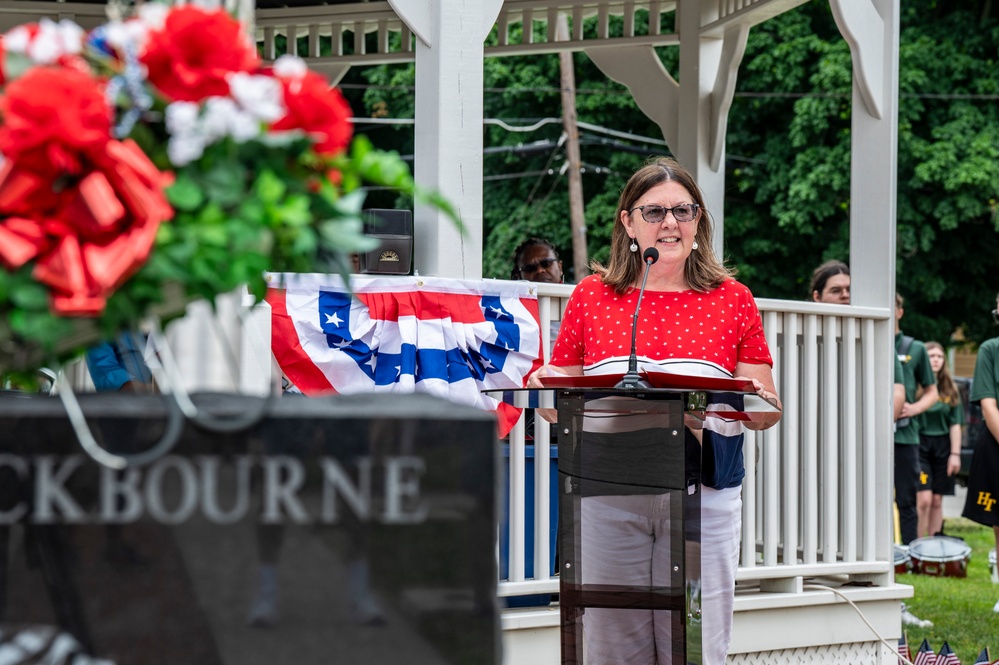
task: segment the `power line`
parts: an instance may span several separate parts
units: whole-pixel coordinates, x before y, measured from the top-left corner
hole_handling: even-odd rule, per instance
[[[558,177],[554,178],[548,191],[540,202],[536,207],[537,211],[543,210],[546,206],[555,188],[561,180],[564,175],[566,168],[561,168],[558,173]]]
[[[652,144],[666,146],[665,140],[642,136],[626,132],[623,132],[580,121],[576,123],[581,128],[619,138]]]
[[[618,138],[657,145],[667,145],[664,140],[616,130],[593,124],[580,121],[576,123],[580,128]],[[526,126],[518,126],[512,125],[506,120],[494,118],[484,118],[483,123],[487,125],[495,125],[512,132],[527,132],[534,131],[548,124],[561,124],[561,118],[545,118],[537,120]],[[349,119],[352,123],[360,125],[365,124],[415,125],[415,119],[409,118],[363,118],[356,117]]]
[[[484,118],[483,123],[487,125],[495,125],[512,132],[529,132],[534,131],[548,124],[561,124],[561,118],[545,118],[538,120],[531,120],[532,124],[527,126],[516,126],[508,124],[507,120],[495,118]],[[362,117],[353,117],[348,120],[354,124],[391,125],[415,125],[415,118],[396,118],[374,117],[370,118]]]
[[[543,168],[534,184],[530,193],[518,211],[517,215],[513,223],[514,228],[518,226],[533,198],[545,176],[550,170],[553,161],[560,151],[566,135],[563,133],[557,144],[552,151],[547,162]],[[543,207],[551,193],[550,189],[548,194],[537,209]],[[555,187],[553,182],[552,188]],[[554,181],[557,183],[558,179]]]
[[[521,156],[542,152],[547,152],[557,147],[556,142],[546,139],[526,144],[520,143],[513,145],[507,145],[487,147],[483,148],[483,155],[487,155],[501,153],[515,153]]]
[[[851,98],[852,92],[813,92],[736,91],[734,97],[788,99],[811,98]],[[999,94],[944,93],[930,92],[900,92],[899,96],[904,98],[958,100],[991,101],[999,101]],[[560,88],[549,86],[537,86],[533,87],[491,87],[483,89],[484,93],[493,94],[535,94],[539,93],[560,94]],[[344,83],[337,86],[343,89],[378,90],[409,92],[415,91],[415,86],[384,85],[372,84],[350,84]],[[596,89],[582,88],[575,91],[577,95],[632,96],[627,89]]]
[[[588,145],[614,148],[615,150],[643,155],[659,155],[663,154],[663,150],[631,145],[618,140],[606,138],[583,135],[581,138],[581,145]]]
[[[538,180],[517,216],[517,222],[523,216],[523,212],[530,203],[542,179],[547,175],[553,175],[555,171],[550,168],[552,162],[557,155],[563,139],[560,138],[558,143],[546,139],[528,143],[520,143],[513,145],[485,147],[482,155],[510,153],[526,155],[551,151],[545,170],[484,176],[484,181],[494,181],[538,176]],[[613,148],[620,151],[644,155],[662,154],[662,150],[655,150],[627,144],[618,140],[582,135],[581,144]],[[578,126],[587,130],[609,136],[668,148],[664,140],[611,129],[588,123],[579,122]],[[561,123],[561,119],[545,118],[523,127],[512,126],[505,121],[497,119],[484,119],[484,123],[497,125],[509,130],[520,132],[532,131],[548,124]],[[399,118],[351,118],[352,123],[361,124],[369,121],[373,124],[390,125],[415,125],[415,119]],[[766,165],[766,160],[730,154],[726,154],[728,160],[761,165]],[[610,173],[605,167],[592,167],[595,173]],[[414,162],[414,154],[400,156],[406,162]]]
[[[501,174],[485,176],[482,178],[484,182],[517,179],[529,177],[551,175],[555,172],[550,169],[547,171],[533,171],[514,173]]]

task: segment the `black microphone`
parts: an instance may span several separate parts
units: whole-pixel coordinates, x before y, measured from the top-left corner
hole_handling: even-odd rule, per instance
[[[643,254],[643,259],[646,265],[635,311],[632,328],[631,351],[628,363],[628,371],[616,387],[630,389],[648,389],[652,387],[648,382],[643,380],[638,372],[637,363],[637,332],[639,311],[650,268],[659,259],[659,251],[653,247],[648,247]]]

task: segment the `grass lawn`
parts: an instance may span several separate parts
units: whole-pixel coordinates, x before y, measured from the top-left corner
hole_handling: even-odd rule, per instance
[[[923,639],[927,639],[934,653],[938,652],[944,640],[948,642],[963,665],[972,665],[983,647],[989,646],[993,660],[999,657],[999,615],[991,611],[999,596],[999,585],[991,584],[988,566],[988,553],[995,545],[992,529],[984,527],[963,518],[948,518],[945,523],[946,534],[964,539],[972,549],[966,578],[944,577],[911,574],[897,575],[896,582],[914,586],[914,597],[906,602],[911,612],[920,619],[933,621],[931,628],[905,627],[913,658]]]

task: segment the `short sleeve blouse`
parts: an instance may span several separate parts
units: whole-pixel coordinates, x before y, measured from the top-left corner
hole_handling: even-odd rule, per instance
[[[645,291],[638,323],[637,351],[644,364],[673,360],[684,361],[701,361],[705,373],[732,376],[738,362],[773,365],[773,361],[763,331],[761,317],[749,288],[730,278],[708,294],[695,291],[669,292]],[[557,342],[553,351],[551,363],[558,366],[583,365],[584,373],[600,367],[607,361],[630,356],[631,324],[638,296],[637,288],[619,296],[596,275],[582,279],[568,302]],[[712,366],[722,371],[709,371]]]

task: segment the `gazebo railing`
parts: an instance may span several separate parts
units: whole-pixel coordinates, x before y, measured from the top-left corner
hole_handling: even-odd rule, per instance
[[[885,442],[876,442],[876,329],[884,335],[889,325],[888,312],[865,308],[772,300],[758,300],[774,362],[775,381],[785,409],[779,425],[764,432],[748,432],[745,445],[747,472],[743,492],[743,534],[738,582],[743,586],[769,592],[801,592],[804,579],[837,575],[856,580],[887,582],[893,565],[883,527],[890,499],[890,479]],[[535,424],[533,460],[526,453],[523,419],[509,437],[508,528],[507,550],[501,554],[508,564],[508,576],[498,584],[501,597],[558,593],[558,578],[551,576],[549,501],[551,467],[549,429],[539,418]],[[550,320],[559,318],[572,287],[560,285],[538,285],[542,331],[548,332]],[[534,534],[525,534],[525,465],[533,464]],[[533,541],[533,577],[525,576],[525,545]]]
[[[495,39],[487,40],[486,56],[503,56],[558,52],[562,50],[581,50],[590,46],[631,45],[667,46],[679,44],[677,34],[662,32],[663,16],[675,12],[677,2],[664,0],[604,0],[582,3],[565,0],[507,0],[501,9],[495,25]],[[277,41],[280,36],[287,40],[287,52],[308,58],[312,67],[328,65],[375,64],[406,62],[415,60],[415,36],[385,1],[360,4],[258,10],[256,22],[258,40],[262,42],[264,59],[273,59],[278,51]],[[556,17],[561,13],[568,15],[571,33],[568,40],[556,40]],[[299,48],[299,38],[305,38],[305,49]],[[594,30],[584,30],[584,24],[593,25]],[[593,24],[587,20],[596,17]]]

